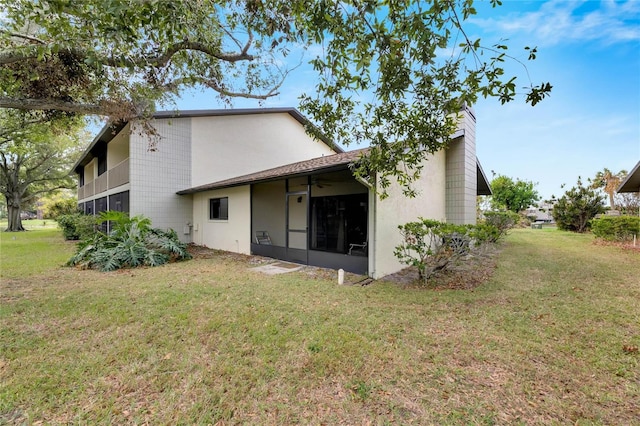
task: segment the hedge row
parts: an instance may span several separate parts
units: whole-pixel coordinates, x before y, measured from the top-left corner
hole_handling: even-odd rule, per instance
[[[609,241],[628,241],[633,239],[635,234],[640,239],[640,217],[636,216],[607,216],[592,220],[591,224],[593,234],[597,237]]]

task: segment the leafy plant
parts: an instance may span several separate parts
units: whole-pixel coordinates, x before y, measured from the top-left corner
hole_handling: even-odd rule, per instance
[[[640,235],[640,217],[634,216],[607,216],[596,219],[594,219],[591,224],[593,234],[599,238],[610,241],[627,241],[632,240],[634,235]]]
[[[566,192],[556,203],[553,212],[553,216],[559,229],[583,233],[589,229],[591,219],[605,211],[603,204],[604,196],[600,195],[592,188],[583,186],[581,179],[578,179],[577,185]]]
[[[59,227],[62,229],[63,235],[66,240],[72,240],[87,239],[93,236],[96,231],[95,217],[79,213],[75,213],[71,214],[65,214],[60,216],[56,219]]]
[[[224,103],[236,98],[265,100],[278,95],[284,80],[297,65],[297,52],[311,48],[310,63],[317,77],[314,89],[302,95],[300,108],[319,126],[307,129],[340,145],[367,141],[372,148],[355,170],[359,177],[370,178],[374,171],[384,194],[394,180],[402,185],[406,194],[416,195],[410,185],[418,177],[426,157],[444,147],[455,130],[459,112],[482,97],[495,97],[502,103],[512,102],[524,94],[523,100],[533,106],[549,95],[552,89],[550,82],[533,83],[521,55],[530,62],[538,57],[535,45],[513,54],[504,40],[496,44],[485,44],[465,27],[478,12],[473,0],[443,1],[321,1],[293,0],[247,1],[208,1],[0,0],[0,84],[3,89],[0,107],[48,111],[52,114],[86,114],[108,116],[113,121],[150,117],[154,105],[172,103],[182,90],[200,87],[215,91]],[[152,125],[143,120],[140,127],[153,135]],[[501,4],[501,0],[490,0],[492,8]]]
[[[541,198],[538,193],[534,188],[536,184],[529,181],[523,181],[519,179],[514,180],[506,176],[500,175],[492,180],[491,185],[493,194],[491,197],[494,208],[501,209],[505,209],[514,213],[518,213],[532,205]]]
[[[395,248],[394,254],[402,263],[417,267],[420,280],[424,282],[435,273],[445,269],[453,264],[463,256],[469,253],[472,236],[473,226],[458,225],[421,218],[420,221],[407,223],[398,227],[403,237],[403,243]]]
[[[489,211],[484,213],[484,224],[495,229],[487,229],[483,232],[488,233],[487,237],[490,242],[495,242],[507,235],[508,230],[514,227],[515,224],[520,220],[520,216],[518,214],[511,211]]]
[[[495,243],[501,239],[505,234],[506,236],[506,231],[504,232],[494,225],[489,223],[481,223],[471,227],[470,235],[473,240],[477,246],[489,243]]]
[[[96,220],[100,223],[110,221],[111,233],[97,232],[92,238],[82,241],[79,245],[77,253],[69,260],[68,265],[78,265],[82,267],[110,271],[123,268],[131,268],[143,266],[158,266],[173,261],[191,259],[190,255],[186,249],[186,244],[182,243],[174,230],[164,231],[156,228],[152,228],[150,219],[142,216],[129,217],[123,212],[107,211],[100,214]]]
[[[56,220],[63,215],[71,215],[78,212],[78,204],[77,200],[74,196],[73,198],[67,198],[55,200],[45,205],[43,209],[44,211],[44,217]]]

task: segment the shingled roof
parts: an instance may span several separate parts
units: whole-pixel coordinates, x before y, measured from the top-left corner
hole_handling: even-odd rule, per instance
[[[207,184],[187,189],[177,192],[177,194],[182,195],[249,184],[252,184],[294,176],[308,175],[320,171],[325,172],[342,170],[347,169],[350,164],[358,160],[360,156],[366,153],[368,148],[367,148],[320,157],[277,167],[270,169],[249,174]]]

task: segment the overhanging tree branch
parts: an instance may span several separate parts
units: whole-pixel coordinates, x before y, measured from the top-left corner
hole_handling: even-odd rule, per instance
[[[54,99],[12,98],[4,96],[0,96],[0,108],[7,108],[23,110],[52,110],[70,112],[81,114],[94,115],[100,115],[104,114],[104,106],[93,104],[89,104],[70,102],[66,102]]]
[[[136,57],[98,55],[95,50],[91,56],[92,60],[105,66],[118,67],[156,67],[161,68],[167,65],[174,55],[182,51],[197,51],[219,60],[230,63],[255,60],[255,56],[248,53],[254,39],[249,32],[249,39],[240,52],[221,52],[216,48],[208,44],[195,41],[187,40],[167,46],[164,51],[155,55],[140,55]],[[42,52],[42,46],[31,45],[5,50],[0,53],[0,65],[6,65],[31,59],[36,59]],[[85,49],[71,47],[64,50],[79,58],[86,59],[90,57],[89,52]]]

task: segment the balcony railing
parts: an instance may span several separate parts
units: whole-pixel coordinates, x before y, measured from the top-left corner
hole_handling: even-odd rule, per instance
[[[128,158],[123,161],[108,171],[108,189],[111,189],[129,182],[129,160]]]
[[[99,176],[94,180],[95,184],[94,183],[95,193],[100,193],[106,191],[108,188],[108,172]]]
[[[94,195],[125,184],[129,182],[129,159],[127,158],[105,173],[99,176],[94,180],[78,188],[78,200],[84,199]]]

